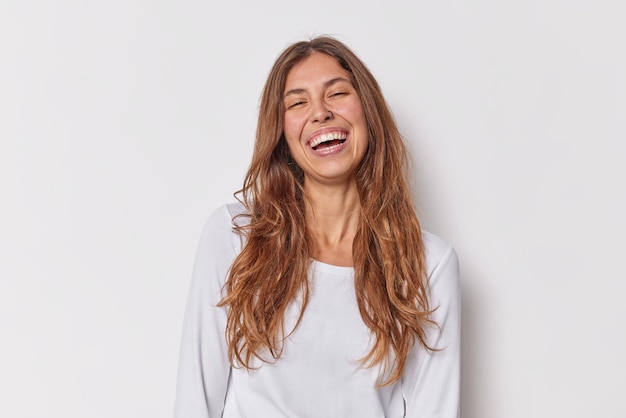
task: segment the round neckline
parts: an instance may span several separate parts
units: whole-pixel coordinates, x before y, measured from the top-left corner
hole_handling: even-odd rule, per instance
[[[344,275],[348,274],[351,275],[354,273],[354,266],[342,266],[334,265],[322,262],[318,260],[312,259],[312,266],[314,270],[326,273]]]

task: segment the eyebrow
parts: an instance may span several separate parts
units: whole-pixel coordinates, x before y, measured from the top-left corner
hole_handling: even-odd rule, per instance
[[[332,79],[325,82],[324,81],[323,88],[325,89],[339,82],[346,82],[350,84],[352,84],[350,80],[344,77],[337,77]],[[288,91],[284,94],[283,98],[285,98],[290,95],[306,93],[306,89],[302,88],[295,88],[297,89],[292,89]]]

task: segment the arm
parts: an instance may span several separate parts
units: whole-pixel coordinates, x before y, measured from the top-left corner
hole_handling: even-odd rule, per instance
[[[441,328],[429,329],[428,340],[430,346],[441,351],[426,352],[422,347],[415,347],[408,360],[402,382],[403,392],[406,403],[406,418],[458,418],[460,414],[460,314],[461,310],[460,302],[461,294],[459,280],[459,268],[458,259],[452,247],[449,244],[432,252],[440,255],[428,255],[434,265],[429,277],[431,300],[431,308],[435,308],[432,318]]]
[[[226,309],[215,307],[221,298],[221,288],[227,276],[228,270],[236,253],[238,239],[232,231],[231,216],[225,206],[213,213],[203,228],[196,256],[184,318],[179,364],[174,418],[216,418],[222,415],[230,371],[225,339]]]

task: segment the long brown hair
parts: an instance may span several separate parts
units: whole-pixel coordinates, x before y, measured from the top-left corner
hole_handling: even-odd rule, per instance
[[[253,158],[241,190],[236,194],[246,207],[249,220],[234,228],[246,238],[245,245],[231,266],[220,305],[229,307],[226,334],[230,359],[233,366],[251,368],[253,358],[270,361],[280,358],[284,340],[292,330],[285,330],[285,314],[288,307],[298,297],[302,302],[297,327],[308,302],[309,288],[307,273],[311,262],[312,241],[306,229],[302,171],[292,159],[283,134],[284,105],[282,99],[287,75],[293,66],[315,52],[325,54],[335,59],[350,75],[361,102],[368,125],[368,150],[357,170],[356,179],[361,205],[360,221],[352,246],[355,275],[355,292],[361,316],[375,337],[370,351],[362,360],[365,366],[382,365],[384,373],[379,384],[391,384],[401,377],[408,354],[416,341],[428,350],[425,328],[431,324],[424,250],[420,229],[408,183],[406,150],[401,136],[376,80],[364,64],[346,45],[331,37],[318,37],[291,45],[278,57],[267,79],[261,99]]]

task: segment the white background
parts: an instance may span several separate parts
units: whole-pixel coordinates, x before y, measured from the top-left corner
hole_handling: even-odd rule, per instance
[[[521,0],[368,1],[168,1],[112,0],[96,2],[4,0],[0,14],[0,417],[170,417],[172,409],[182,315],[197,240],[204,220],[240,186],[251,155],[260,89],[274,59],[287,44],[318,34],[333,34],[353,48],[379,79],[415,160],[415,189],[424,226],[454,243],[460,257],[463,275],[463,418],[593,417],[622,418],[626,416],[625,268],[626,76],[624,9],[620,1]]]

